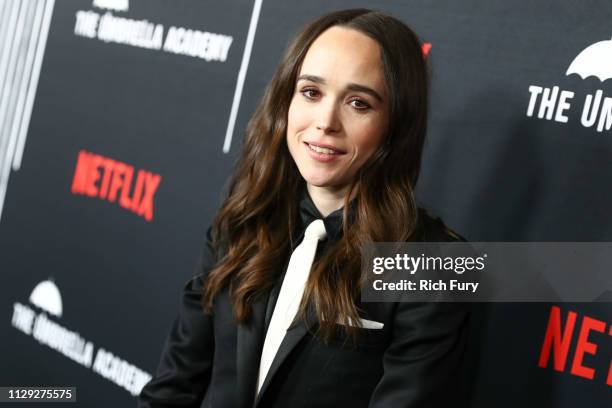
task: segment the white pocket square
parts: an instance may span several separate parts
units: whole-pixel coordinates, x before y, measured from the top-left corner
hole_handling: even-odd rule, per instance
[[[359,327],[359,326],[365,329],[382,329],[384,326],[384,324],[380,322],[365,319],[361,318],[359,319],[360,325],[356,325],[349,317],[348,321],[349,325],[355,327]],[[344,324],[344,323],[339,320],[338,319],[337,324],[345,325]]]

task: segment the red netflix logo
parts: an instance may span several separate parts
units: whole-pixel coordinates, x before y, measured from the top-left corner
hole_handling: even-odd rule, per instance
[[[145,170],[139,170],[134,181],[134,166],[82,150],[79,153],[71,190],[72,194],[77,194],[100,198],[114,203],[118,200],[119,206],[143,217],[148,221],[152,221],[154,214],[154,197],[161,180],[161,176]]]
[[[577,315],[575,312],[569,311],[565,322],[565,328],[562,324],[561,311],[558,306],[552,306],[547,328],[538,364],[542,368],[546,368],[550,359],[551,351],[553,355],[553,368],[557,371],[564,372],[576,323]],[[590,341],[589,336],[592,331],[600,333],[605,333],[606,329],[606,323],[602,321],[586,316],[585,315],[582,319],[571,367],[570,373],[593,381],[595,374],[595,369],[585,366],[583,361],[585,354],[597,355],[598,345]],[[612,386],[612,360],[608,370],[606,384]],[[606,334],[612,337],[612,324]]]

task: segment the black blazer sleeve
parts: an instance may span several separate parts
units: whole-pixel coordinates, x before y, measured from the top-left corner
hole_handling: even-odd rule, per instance
[[[196,275],[186,283],[183,290],[179,313],[167,338],[156,373],[151,381],[145,385],[139,397],[138,407],[142,408],[169,407],[199,407],[208,386],[211,377],[214,349],[213,315],[204,314],[201,305],[203,283],[205,278],[216,262],[211,237],[211,229],[209,228],[200,266]]]
[[[396,408],[427,408],[461,406],[466,396],[461,386],[463,373],[463,357],[465,352],[467,328],[467,305],[460,303],[407,303],[399,303],[395,316],[391,342],[383,357],[384,374],[373,392],[369,406],[373,408],[391,407]]]
[[[383,356],[383,366],[384,372],[371,397],[369,406],[373,408],[391,407],[396,408],[411,408],[464,407],[467,403],[468,393],[465,388],[466,362],[464,357],[466,352],[470,304],[455,302],[433,302],[427,303],[399,302],[394,315],[391,341]],[[426,242],[438,242],[467,241],[448,228],[438,219],[433,219],[422,212],[423,228],[422,240]]]

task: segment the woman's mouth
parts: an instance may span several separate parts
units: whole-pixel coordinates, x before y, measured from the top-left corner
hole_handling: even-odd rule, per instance
[[[306,142],[304,144],[308,150],[309,155],[314,159],[320,162],[325,162],[325,163],[333,161],[337,159],[344,154],[344,152],[327,147],[317,145]]]

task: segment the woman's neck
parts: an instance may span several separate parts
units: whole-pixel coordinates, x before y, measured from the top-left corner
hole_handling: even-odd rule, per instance
[[[328,217],[326,216],[343,206],[346,192],[348,187],[337,189],[326,187],[318,187],[307,183],[307,190],[313,202],[323,217]]]

